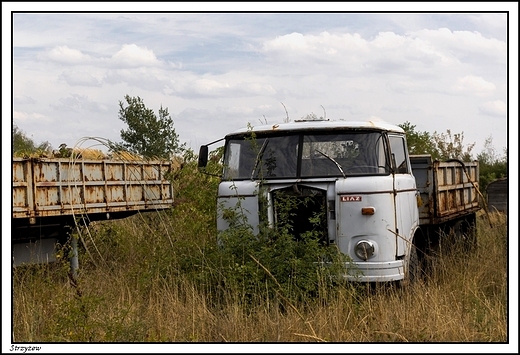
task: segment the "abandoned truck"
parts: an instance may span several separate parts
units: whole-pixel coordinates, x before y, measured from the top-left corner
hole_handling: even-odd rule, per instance
[[[217,229],[221,231],[230,227],[222,211],[239,205],[256,234],[261,223],[276,227],[279,216],[276,200],[290,195],[310,202],[300,204],[292,210],[294,236],[312,227],[308,220],[322,210],[326,219],[323,223],[323,244],[336,244],[340,251],[350,257],[350,266],[355,265],[356,275],[346,272],[345,276],[348,280],[366,282],[400,281],[415,277],[425,255],[438,244],[443,235],[455,230],[456,238],[468,238],[474,244],[476,213],[479,209],[478,188],[478,162],[461,162],[457,160],[445,162],[433,161],[429,155],[409,156],[405,133],[400,127],[382,122],[358,122],[318,120],[301,121],[244,128],[225,136],[222,177],[218,191],[218,208]],[[204,170],[208,160],[208,146],[217,142],[201,146],[199,157],[199,169]]]
[[[92,221],[123,218],[139,212],[155,211],[170,208],[173,203],[173,188],[166,176],[171,169],[172,162],[146,161],[97,160],[58,158],[13,158],[12,240],[13,265],[54,261],[55,244],[69,239],[68,231],[78,223],[86,226]]]

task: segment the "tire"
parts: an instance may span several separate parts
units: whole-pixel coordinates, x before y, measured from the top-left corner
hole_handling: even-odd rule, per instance
[[[473,252],[478,249],[477,230],[476,215],[475,213],[466,217],[464,227],[466,247],[469,252]]]
[[[405,267],[405,274],[403,279],[398,282],[398,287],[404,288],[408,287],[416,283],[420,279],[421,273],[421,265],[417,251],[416,245],[412,244],[410,250]]]
[[[453,229],[455,236],[455,245],[459,245],[463,252],[473,252],[477,247],[476,231],[474,222],[470,216],[455,223]]]
[[[475,225],[465,220],[462,225],[461,227],[463,247],[465,251],[470,252],[474,252],[477,248],[477,241],[476,230]]]
[[[421,272],[420,271],[420,264],[416,246],[414,244],[412,245],[411,245],[406,276],[409,284],[413,284],[417,282],[420,277]]]

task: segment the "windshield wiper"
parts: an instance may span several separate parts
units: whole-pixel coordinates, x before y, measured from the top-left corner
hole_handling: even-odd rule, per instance
[[[334,159],[328,155],[324,153],[317,149],[314,150],[327,158],[334,163],[339,170],[342,174],[345,179],[346,179],[346,176],[340,164]]]
[[[251,180],[254,180],[254,176],[256,172],[257,168],[259,164],[264,151],[266,147],[268,142],[268,138],[266,138],[264,142],[257,155],[254,166],[253,167],[251,175]]]

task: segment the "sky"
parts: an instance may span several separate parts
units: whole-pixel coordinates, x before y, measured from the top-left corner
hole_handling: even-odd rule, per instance
[[[99,137],[115,142],[122,141],[120,131],[129,127],[119,118],[119,102],[125,102],[125,95],[141,98],[146,106],[157,114],[160,107],[168,108],[180,141],[198,152],[198,147],[245,126],[299,119],[311,113],[333,120],[358,120],[378,119],[396,124],[410,122],[418,131],[464,133],[464,144],[476,144],[472,151],[475,155],[483,150],[486,139],[491,138],[493,146],[500,155],[508,145],[508,35],[517,22],[508,26],[506,13],[347,13],[182,13],[168,12],[152,13],[126,12],[27,13],[21,12],[12,15],[12,122],[36,143],[48,142],[56,149],[62,142],[70,146],[98,143],[94,141],[83,142],[85,137]],[[28,10],[34,7],[11,5],[15,9]]]
[[[220,139],[228,133],[247,126],[301,119],[311,113],[333,120],[362,120],[377,119],[396,124],[410,122],[417,131],[463,133],[465,145],[474,144],[473,156],[483,151],[485,141],[490,138],[498,156],[507,148],[514,163],[518,146],[518,2],[428,3],[153,3],[126,3],[123,13],[121,3],[24,3],[2,2],[2,95],[3,161],[8,161],[10,133],[14,124],[36,143],[48,142],[56,149],[60,144],[104,149],[91,136],[120,143],[120,131],[128,127],[118,118],[119,104],[127,95],[140,98],[157,113],[160,107],[168,108],[180,141],[197,152],[200,145]]]

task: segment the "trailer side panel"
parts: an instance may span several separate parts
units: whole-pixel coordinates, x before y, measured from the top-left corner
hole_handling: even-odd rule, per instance
[[[416,179],[418,191],[420,195],[419,212],[421,225],[425,225],[440,224],[475,212],[479,210],[478,185],[479,177],[478,162],[467,162],[451,161],[447,162],[433,161],[429,155],[410,156],[413,173]]]
[[[114,213],[123,212],[161,209],[170,208],[173,202],[173,189],[167,178],[167,174],[171,169],[171,163],[155,161],[148,162],[140,161],[80,160],[74,161],[67,159],[25,159],[13,158],[13,219],[22,218],[30,218],[68,216],[78,214]]]

